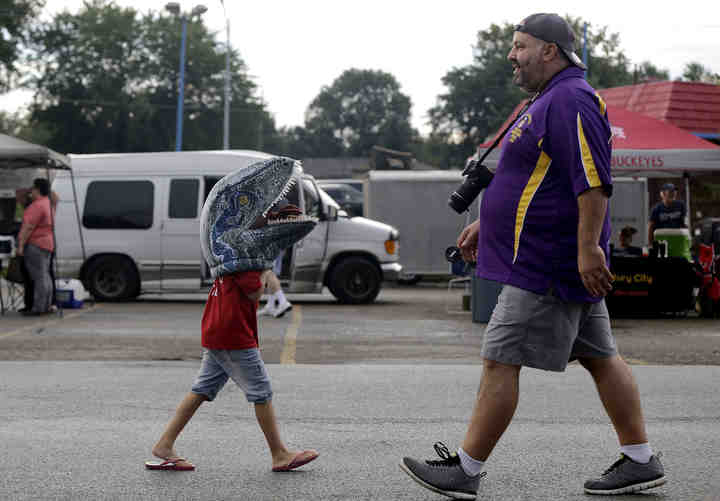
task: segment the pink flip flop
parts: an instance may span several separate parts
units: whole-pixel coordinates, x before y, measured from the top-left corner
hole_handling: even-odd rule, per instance
[[[191,471],[195,470],[195,466],[184,458],[178,457],[176,458],[167,458],[163,460],[154,460],[145,462],[145,467],[150,470],[179,471]],[[187,463],[182,465],[178,465],[182,462]]]
[[[316,459],[319,455],[318,451],[312,450],[305,450],[298,453],[291,461],[291,462],[284,466],[274,467],[272,469],[273,472],[287,472],[302,466]]]

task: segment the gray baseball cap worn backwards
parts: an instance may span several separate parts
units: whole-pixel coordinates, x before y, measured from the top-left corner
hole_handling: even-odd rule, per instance
[[[525,18],[520,24],[516,25],[515,30],[532,36],[549,43],[556,43],[572,64],[584,70],[588,69],[574,52],[575,42],[575,35],[569,24],[557,14],[541,13],[537,13]]]

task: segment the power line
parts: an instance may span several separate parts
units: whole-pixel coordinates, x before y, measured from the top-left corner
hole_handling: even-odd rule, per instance
[[[115,101],[101,101],[82,99],[55,98],[50,100],[54,103],[71,104],[78,106],[84,105],[102,107],[120,107],[127,106],[131,109],[134,105],[131,103],[123,103]],[[258,104],[254,107],[251,105],[231,107],[230,112],[251,113],[261,111],[265,111],[269,113],[263,106]],[[217,108],[205,105],[191,104],[187,104],[183,107],[187,110],[204,110],[221,111],[220,102]],[[141,106],[137,104],[137,107],[146,107],[158,109],[167,109],[176,110],[176,104],[165,104],[145,103]]]

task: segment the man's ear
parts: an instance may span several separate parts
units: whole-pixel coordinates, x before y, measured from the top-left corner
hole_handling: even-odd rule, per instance
[[[557,44],[553,43],[546,43],[543,48],[543,59],[547,62],[554,60],[559,54],[560,49]]]

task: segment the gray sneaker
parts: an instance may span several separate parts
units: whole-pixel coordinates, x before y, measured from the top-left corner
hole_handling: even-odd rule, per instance
[[[656,487],[666,483],[663,466],[659,459],[660,454],[652,456],[647,464],[638,463],[621,453],[621,458],[608,468],[600,478],[588,480],[584,485],[584,492],[590,494],[613,495],[636,492]]]
[[[414,480],[422,486],[437,493],[456,499],[474,500],[477,495],[480,479],[485,476],[485,472],[473,477],[466,474],[462,468],[459,456],[455,453],[450,453],[447,447],[441,442],[434,443],[434,448],[441,460],[418,461],[404,456],[399,466]]]

